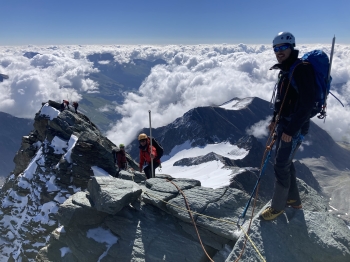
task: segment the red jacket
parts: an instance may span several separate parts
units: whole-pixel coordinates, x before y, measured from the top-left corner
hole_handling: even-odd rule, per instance
[[[157,152],[155,147],[153,145],[152,148],[152,152],[151,151],[150,142],[149,137],[147,141],[147,146],[145,147],[149,150],[144,150],[140,149],[140,153],[139,158],[140,159],[139,166],[140,171],[141,171],[145,162],[147,162],[149,165],[151,162],[150,152],[151,153],[153,154],[154,158],[158,157],[157,156]],[[155,162],[160,163],[160,161],[159,159],[154,159]]]
[[[127,161],[126,156],[124,151],[120,150],[121,151],[117,152],[117,164],[119,168],[124,169],[127,167]]]

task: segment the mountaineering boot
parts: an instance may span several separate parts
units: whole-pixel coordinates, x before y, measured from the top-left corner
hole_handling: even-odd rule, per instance
[[[276,218],[278,216],[284,212],[284,210],[279,211],[274,209],[271,207],[267,207],[260,215],[261,218],[265,220],[272,220]]]
[[[302,205],[300,204],[298,205],[296,204],[297,200],[287,200],[287,204],[286,205],[296,209],[301,209],[302,207]]]

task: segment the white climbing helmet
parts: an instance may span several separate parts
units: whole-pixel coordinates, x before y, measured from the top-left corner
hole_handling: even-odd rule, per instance
[[[280,32],[273,40],[273,47],[279,44],[283,44],[286,43],[291,44],[294,48],[295,46],[295,37],[289,32]]]

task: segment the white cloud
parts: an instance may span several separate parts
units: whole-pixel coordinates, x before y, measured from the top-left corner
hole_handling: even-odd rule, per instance
[[[0,47],[0,73],[6,73],[10,75],[10,79],[0,84],[0,110],[16,116],[32,118],[41,106],[41,102],[51,99],[58,100],[69,97],[75,100],[80,100],[82,92],[91,92],[98,93],[98,84],[88,79],[88,74],[95,71],[92,64],[86,60],[86,55],[93,53],[111,53],[117,62],[129,62],[133,59],[144,59],[150,61],[161,59],[167,61],[167,65],[161,65],[155,66],[139,88],[139,92],[126,94],[124,105],[114,106],[116,111],[123,115],[123,119],[115,124],[108,133],[109,138],[116,143],[123,138],[123,142],[127,144],[136,139],[137,133],[141,128],[148,126],[148,109],[152,110],[152,127],[158,127],[168,124],[192,108],[200,106],[219,105],[235,97],[242,98],[255,96],[269,101],[277,78],[277,71],[268,70],[276,61],[271,47],[266,45],[201,45],[187,46],[179,45],[157,46],[121,46],[117,45],[85,46],[17,47]],[[346,105],[344,109],[331,95],[328,101],[328,116],[324,125],[322,120],[314,119],[316,123],[329,132],[336,140],[345,139],[350,140],[350,109],[347,105],[350,100],[350,46],[336,44],[332,71],[333,83],[342,89],[334,92]],[[312,45],[297,46],[301,54],[314,49],[321,49],[330,54],[330,46]],[[22,56],[25,51],[37,52],[43,55],[38,55],[31,60]],[[100,110],[109,110],[106,107]]]
[[[36,112],[40,109],[41,103],[50,100],[60,101],[63,99],[81,100],[81,92],[95,91],[99,85],[88,78],[88,74],[97,70],[92,68],[92,64],[85,59],[76,60],[71,52],[61,51],[51,48],[42,48],[38,50],[31,48],[39,53],[30,60],[22,55],[27,51],[17,47],[10,48],[0,47],[0,72],[8,74],[10,78],[0,84],[0,111],[6,112],[19,117],[32,118]]]
[[[266,137],[269,135],[268,126],[271,121],[271,117],[268,117],[267,119],[259,121],[247,129],[246,132],[248,135],[252,135],[259,139],[262,138]]]
[[[124,104],[116,110],[126,116],[114,126],[107,135],[114,141],[123,136],[126,144],[136,138],[138,130],[148,126],[148,110],[152,109],[152,127],[158,127],[168,124],[192,108],[200,106],[219,105],[235,97],[243,98],[257,96],[270,102],[273,88],[276,81],[278,72],[269,69],[276,61],[272,49],[268,46],[247,46],[243,45],[229,46],[200,45],[188,47],[173,47],[173,57],[167,59],[168,65],[159,65],[153,68],[151,73],[142,84],[138,94],[128,94]],[[350,50],[349,46],[336,45],[332,71],[333,79],[333,84],[344,85],[340,96],[346,104],[350,99],[349,94],[350,76]],[[327,121],[324,125],[321,120],[315,119],[316,123],[326,130],[337,140],[341,133],[347,132],[346,139],[350,138],[349,120],[342,120],[339,118],[350,119],[349,107],[343,108],[332,97],[328,101],[329,108]],[[314,49],[322,49],[329,54],[331,48],[317,45],[306,45],[299,47],[301,54]],[[254,127],[250,132],[260,136],[264,134],[263,129]],[[335,130],[336,125],[339,129]]]

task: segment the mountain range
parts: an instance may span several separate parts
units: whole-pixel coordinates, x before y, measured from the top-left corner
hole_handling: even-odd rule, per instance
[[[53,101],[46,102],[34,117],[33,130],[24,138],[14,160],[16,164],[13,174],[9,175],[0,193],[0,261],[208,261],[208,255],[215,261],[236,261],[245,246],[241,261],[260,261],[262,257],[267,261],[348,261],[350,257],[350,230],[346,225],[349,221],[349,206],[346,198],[349,175],[347,159],[350,152],[336,144],[325,131],[313,124],[295,163],[299,178],[298,183],[303,203],[303,210],[286,208],[285,214],[272,222],[260,221],[258,214],[270,200],[274,178],[272,164],[273,158],[269,161],[259,189],[259,196],[250,206],[242,227],[237,226],[238,217],[242,214],[258,175],[261,156],[265,148],[262,137],[258,139],[249,132],[256,123],[266,119],[271,112],[266,101],[256,98],[239,99],[235,98],[222,105],[194,108],[167,126],[153,129],[152,133],[164,147],[163,171],[156,170],[156,178],[146,180],[144,174],[137,171],[137,140],[127,146],[127,157],[130,168],[121,172],[119,178],[112,177],[116,171],[113,161],[112,151],[116,146],[104,136],[90,118],[83,114],[67,110],[59,112],[60,103]],[[245,236],[243,232],[248,230],[250,218],[252,221],[249,243],[245,244]],[[192,216],[197,225],[199,240],[190,215],[185,211],[188,207],[195,212]],[[319,151],[311,148],[318,143],[328,147]],[[180,189],[187,199],[188,205],[176,187]],[[258,248],[259,253],[253,248],[253,244]],[[257,209],[253,215],[253,205]]]

